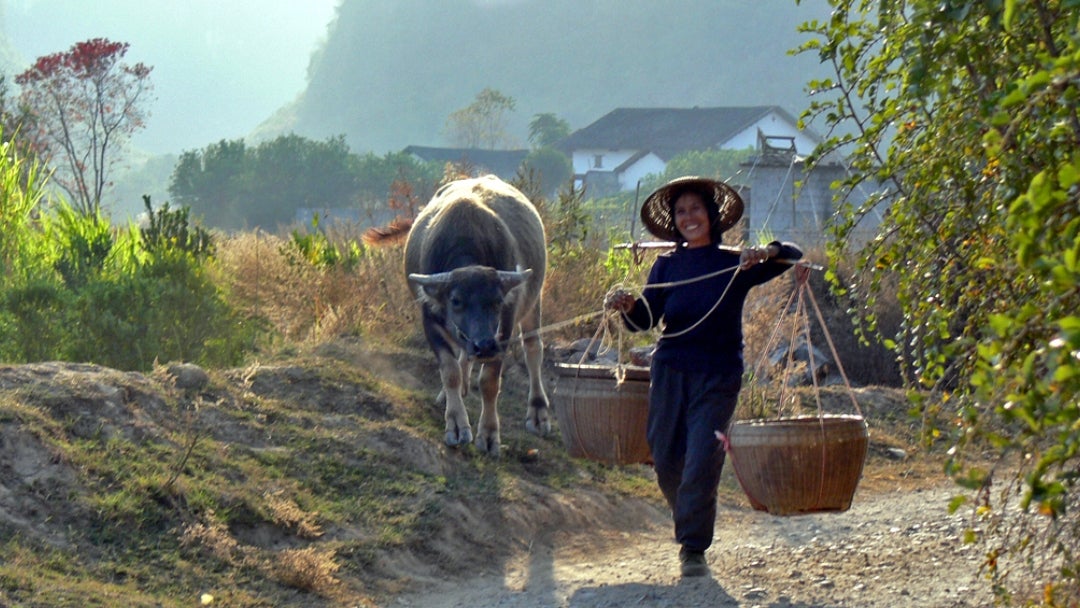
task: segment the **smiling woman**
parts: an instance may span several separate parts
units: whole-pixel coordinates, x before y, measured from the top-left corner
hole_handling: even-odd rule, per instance
[[[21,67],[35,59],[67,48],[77,41],[101,37],[128,42],[132,59],[155,66],[154,79],[157,97],[146,130],[133,140],[136,146],[153,153],[168,153],[199,147],[213,141],[246,136],[292,100],[306,87],[306,71],[312,54],[325,36],[339,0],[310,0],[305,2],[245,0],[223,2],[196,0],[180,3],[149,3],[139,0],[101,0],[92,4],[59,0],[3,0],[0,22]],[[16,70],[3,66],[5,73]]]
[[[642,223],[657,238],[676,243],[675,250],[656,258],[641,298],[617,289],[605,299],[605,307],[620,312],[628,329],[636,331],[664,327],[651,361],[647,437],[658,484],[672,512],[683,577],[694,577],[709,574],[705,551],[712,545],[717,504],[715,495],[726,456],[714,432],[727,429],[738,399],[743,371],[743,305],[752,288],[778,277],[791,266],[779,260],[800,260],[803,252],[793,244],[774,242],[765,247],[747,247],[737,254],[721,246],[723,234],[740,220],[744,205],[738,194],[724,182],[692,175],[672,180],[648,196],[641,208]]]

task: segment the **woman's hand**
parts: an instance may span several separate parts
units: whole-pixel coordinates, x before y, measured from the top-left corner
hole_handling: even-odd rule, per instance
[[[624,314],[628,314],[634,307],[636,299],[630,292],[622,289],[614,289],[607,294],[604,299],[604,306],[605,310],[615,310]]]
[[[742,250],[740,257],[740,269],[745,270],[753,266],[764,262],[773,257],[779,253],[778,249],[774,244],[762,247],[749,247]]]

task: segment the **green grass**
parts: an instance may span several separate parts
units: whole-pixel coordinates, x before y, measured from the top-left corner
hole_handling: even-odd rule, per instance
[[[466,511],[486,522],[515,522],[531,518],[537,492],[572,494],[584,488],[655,501],[659,496],[643,467],[615,468],[568,458],[557,437],[537,438],[521,429],[524,407],[514,395],[523,389],[509,386],[502,402],[503,456],[493,460],[468,447],[454,451],[442,445],[442,411],[433,403],[437,385],[408,389],[352,363],[348,351],[331,358],[301,355],[258,367],[211,372],[211,384],[195,396],[171,389],[157,371],[147,377],[100,368],[46,377],[21,375],[0,392],[0,433],[39,445],[38,462],[57,476],[41,483],[38,497],[62,495],[66,499],[40,502],[45,522],[33,529],[0,522],[0,604],[16,606],[196,606],[202,593],[214,595],[213,606],[364,605],[389,592],[395,576],[382,571],[385,552],[408,552],[433,559],[432,568],[450,567],[439,539],[473,535],[459,515]],[[484,540],[492,546],[464,558],[494,560],[517,536],[530,533],[511,527]],[[428,354],[402,355],[414,374],[438,381]],[[523,458],[531,450],[540,451],[539,460]],[[33,502],[34,488],[18,487]]]

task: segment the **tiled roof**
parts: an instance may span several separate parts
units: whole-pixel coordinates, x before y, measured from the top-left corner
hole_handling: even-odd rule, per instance
[[[666,160],[678,153],[688,150],[706,150],[720,145],[770,113],[775,113],[795,125],[797,121],[787,112],[778,106],[748,106],[744,107],[680,108],[617,108],[589,125],[571,134],[559,142],[557,147],[565,152],[586,148],[617,149],[642,149],[649,150]]]

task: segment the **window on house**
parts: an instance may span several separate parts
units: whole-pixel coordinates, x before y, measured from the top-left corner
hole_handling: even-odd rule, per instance
[[[594,155],[593,162],[593,168],[602,168],[603,164],[603,156],[599,154]]]

